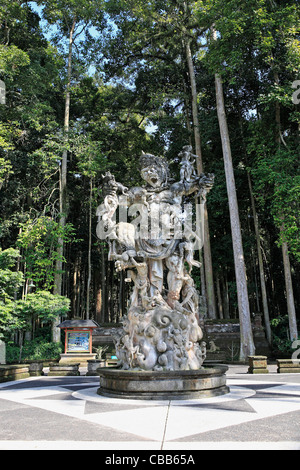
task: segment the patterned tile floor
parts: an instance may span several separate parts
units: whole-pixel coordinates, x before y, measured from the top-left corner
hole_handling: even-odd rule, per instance
[[[220,397],[182,401],[142,401],[101,397],[96,393],[100,380],[96,377],[41,377],[0,384],[0,450],[19,449],[70,449],[85,450],[90,449],[135,450],[140,449],[151,450],[242,449],[283,449],[300,450],[300,374],[267,374],[258,376],[246,374],[246,370],[230,368],[227,374],[227,384],[230,388],[230,393]]]

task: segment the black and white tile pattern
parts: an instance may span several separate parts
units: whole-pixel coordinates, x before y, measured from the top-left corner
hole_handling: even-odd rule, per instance
[[[296,374],[285,376],[268,375],[257,377],[236,374],[228,377],[227,384],[230,388],[229,394],[218,397],[190,400],[166,401],[144,401],[101,397],[96,393],[100,380],[96,377],[44,377],[0,384],[0,449],[19,448],[50,448],[105,449],[223,449],[253,448],[272,449],[300,449],[300,379]]]

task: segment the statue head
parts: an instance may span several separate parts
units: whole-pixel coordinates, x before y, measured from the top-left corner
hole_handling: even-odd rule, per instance
[[[142,153],[140,158],[141,170],[141,176],[148,184],[154,188],[158,188],[167,184],[169,174],[169,170],[167,161],[162,157],[158,157],[151,154]]]

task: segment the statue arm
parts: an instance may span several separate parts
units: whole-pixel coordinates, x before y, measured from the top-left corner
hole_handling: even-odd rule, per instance
[[[214,183],[214,174],[201,174],[201,175],[193,178],[193,180],[189,181],[184,180],[177,182],[172,185],[171,190],[181,196],[187,196],[192,194],[196,192],[198,193],[197,195],[205,199],[206,195],[212,187]]]

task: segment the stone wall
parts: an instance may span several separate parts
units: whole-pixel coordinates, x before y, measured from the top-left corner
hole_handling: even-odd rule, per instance
[[[204,334],[204,339],[207,343],[207,358],[212,358],[217,352],[221,352],[227,361],[238,360],[240,345],[240,326],[238,320],[234,321],[214,320],[206,320],[202,326],[201,324]],[[253,337],[256,350],[255,354],[270,357],[271,351],[264,332],[260,319],[256,318],[252,325]],[[216,353],[210,353],[210,343],[212,340],[217,349]]]
[[[29,364],[28,366],[20,364],[16,364],[18,365],[1,365],[0,368],[0,383],[9,381],[13,381],[22,379],[30,377],[29,368]]]
[[[226,361],[234,361],[238,360],[240,345],[240,326],[238,320],[213,320],[205,319],[204,323],[200,325],[204,334],[204,340],[207,344],[207,360]],[[257,315],[254,319],[253,324],[253,333],[256,350],[256,355],[264,355],[270,358],[271,352],[261,322],[261,316]],[[122,328],[120,327],[101,327],[93,330],[93,347],[104,345],[114,345],[112,335]]]
[[[113,338],[112,335],[122,329],[121,327],[98,327],[100,328],[95,328],[92,333],[92,346],[96,348],[96,347],[105,345],[114,346]]]

